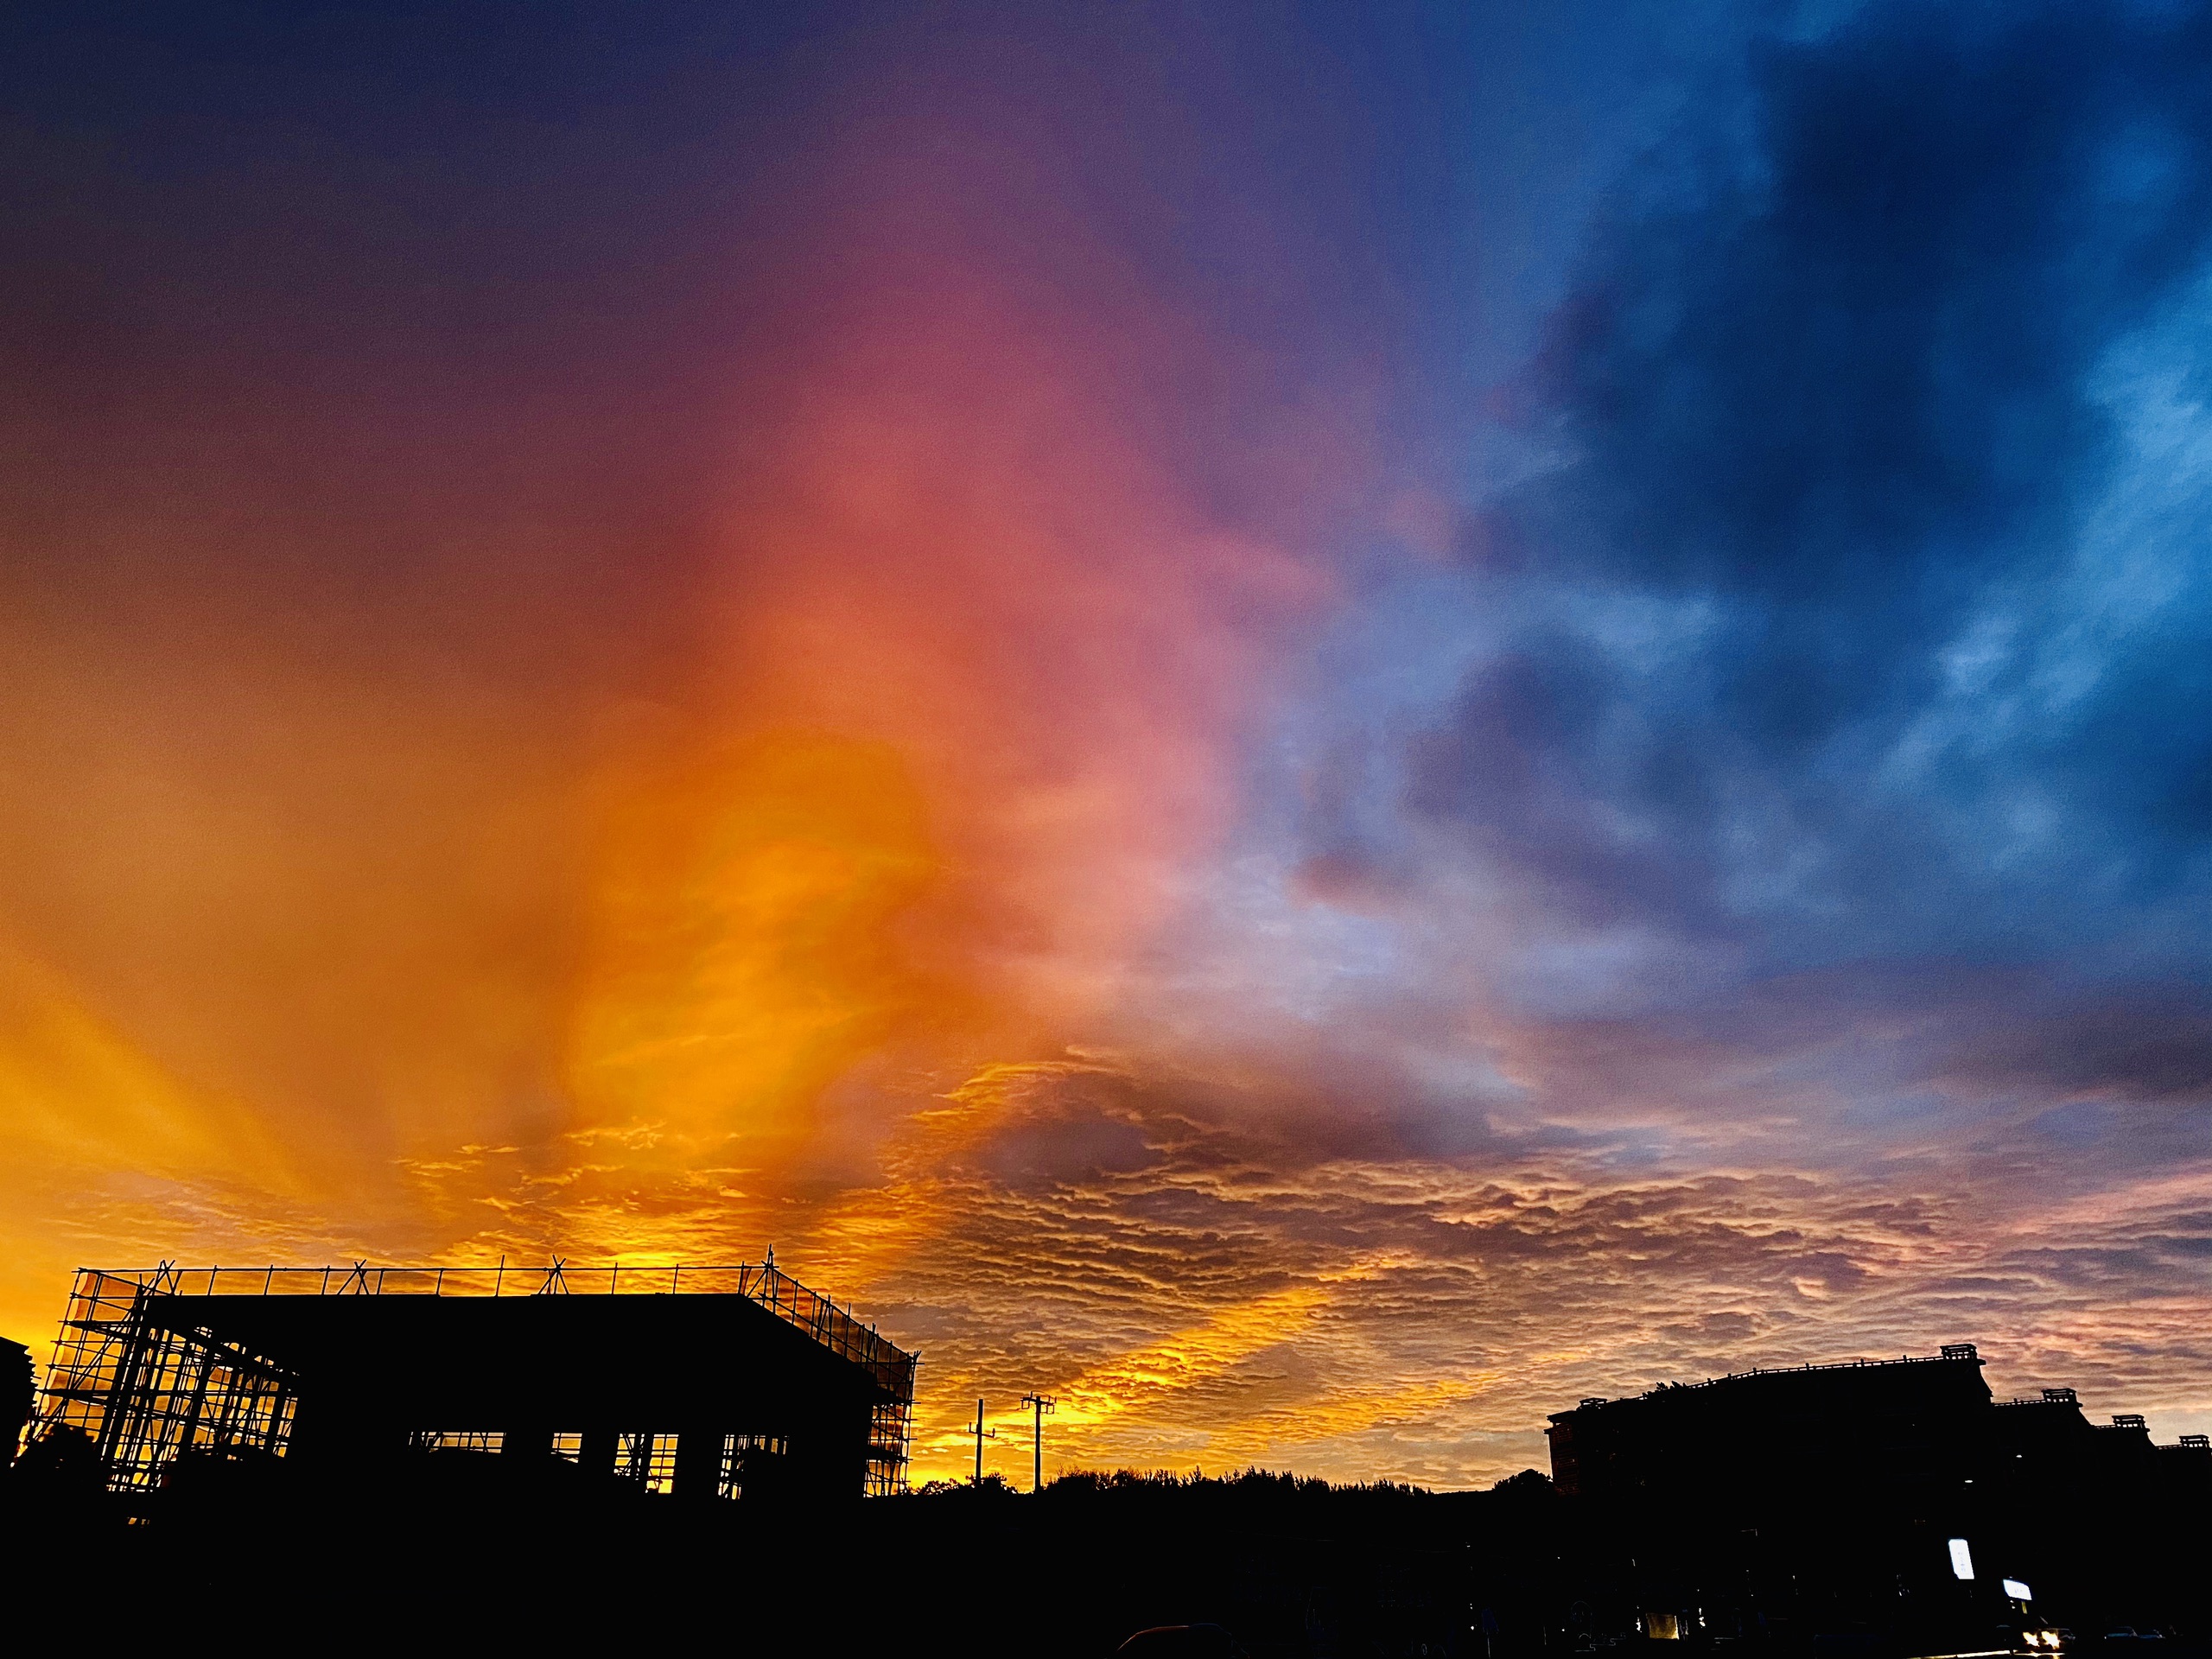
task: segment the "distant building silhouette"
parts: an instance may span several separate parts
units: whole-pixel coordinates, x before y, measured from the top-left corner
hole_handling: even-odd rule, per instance
[[[1973,1345],[1960,1344],[1936,1357],[1741,1373],[1694,1385],[1668,1384],[1631,1399],[1592,1399],[1549,1418],[1554,1480],[1561,1494],[1617,1502],[1713,1499],[1722,1496],[1736,1514],[1757,1515],[1777,1504],[1793,1508],[1822,1488],[1865,1495],[1878,1486],[1890,1500],[1907,1503],[1948,1489],[1964,1478],[1992,1400]]]
[[[0,1338],[0,1471],[4,1471],[21,1448],[22,1433],[33,1416],[35,1398],[34,1369],[29,1348],[10,1340]]]
[[[2022,1643],[2054,1608],[2086,1622],[2127,1611],[2151,1619],[2194,1589],[2190,1554],[2212,1498],[2212,1454],[2200,1436],[2177,1446],[2154,1446],[2139,1414],[2091,1424],[2070,1388],[2009,1403],[1993,1401],[1975,1346],[1960,1343],[1933,1357],[1747,1372],[1617,1400],[1591,1399],[1549,1418],[1554,1484],[1580,1512],[1605,1591],[1648,1637],[1769,1633],[1787,1622],[1827,1630],[1923,1630],[1932,1641],[1971,1624]]]
[[[73,1427],[90,1437],[111,1491],[152,1493],[186,1461],[254,1461],[311,1470],[327,1480],[445,1451],[498,1454],[502,1461],[557,1462],[674,1497],[855,1496],[903,1487],[916,1359],[774,1266],[723,1268],[383,1268],[81,1270],[45,1391],[42,1428]]]

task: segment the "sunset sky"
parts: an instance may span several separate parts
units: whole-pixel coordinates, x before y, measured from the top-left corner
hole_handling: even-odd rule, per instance
[[[1268,1467],[1464,1487],[1544,1462],[1543,1414],[1673,1379],[1978,1341],[2000,1395],[2063,1383],[2171,1437],[2212,1428],[2212,18],[2188,4],[1542,0],[1444,5],[45,5],[0,22],[0,1332],[46,1351],[77,1264],[777,1260],[922,1355],[916,1475],[959,1473],[976,1396],[1004,1415],[990,1466],[1027,1479],[1022,1392],[1055,1394],[1046,1466]]]

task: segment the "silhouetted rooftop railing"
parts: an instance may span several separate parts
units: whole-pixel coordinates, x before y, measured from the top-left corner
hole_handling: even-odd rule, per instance
[[[2043,1388],[2037,1396],[2018,1396],[2008,1401],[1994,1402],[1999,1407],[2041,1406],[2078,1407],[2079,1403],[2077,1391],[2070,1387],[2062,1388]]]
[[[1946,1344],[1938,1356],[1904,1355],[1892,1358],[1855,1358],[1821,1364],[1808,1363],[1796,1366],[1758,1367],[1694,1382],[1663,1382],[1641,1395],[1611,1399],[1603,1396],[1586,1396],[1580,1399],[1576,1410],[1625,1403],[1684,1391],[1700,1389],[1756,1376],[1789,1375],[1966,1361],[1980,1364],[1975,1344]]]
[[[81,1284],[71,1311],[71,1320],[121,1317],[139,1289],[153,1295],[198,1296],[397,1295],[491,1297],[558,1294],[734,1294],[757,1303],[848,1360],[865,1366],[887,1389],[910,1384],[916,1360],[854,1314],[769,1263],[584,1265],[557,1259],[544,1267],[523,1268],[503,1262],[491,1265],[372,1266],[365,1262],[317,1268],[188,1268],[168,1263],[142,1269],[79,1269],[79,1275],[97,1275],[91,1284]],[[120,1300],[122,1308],[102,1306]]]

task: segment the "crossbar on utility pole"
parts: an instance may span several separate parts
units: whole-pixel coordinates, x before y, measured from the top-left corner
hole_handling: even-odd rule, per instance
[[[1041,1446],[1042,1417],[1055,1409],[1057,1402],[1054,1398],[1037,1394],[1021,1395],[1021,1403],[1032,1405],[1035,1413],[1033,1444],[1033,1492],[1041,1491]]]
[[[979,1487],[983,1475],[983,1441],[987,1439],[995,1440],[998,1438],[995,1431],[987,1430],[985,1427],[984,1399],[978,1397],[976,1418],[972,1431],[976,1437],[976,1464],[975,1482]]]

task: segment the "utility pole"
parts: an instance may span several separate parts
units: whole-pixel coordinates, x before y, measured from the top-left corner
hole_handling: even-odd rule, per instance
[[[996,1431],[989,1431],[985,1428],[984,1400],[979,1396],[976,1421],[972,1431],[976,1437],[976,1462],[975,1482],[979,1487],[983,1473],[983,1441],[987,1439],[996,1440]]]
[[[1031,1394],[1021,1396],[1021,1402],[1034,1407],[1033,1493],[1041,1490],[1041,1436],[1043,1415],[1054,1410],[1057,1402],[1053,1398],[1038,1394]]]

